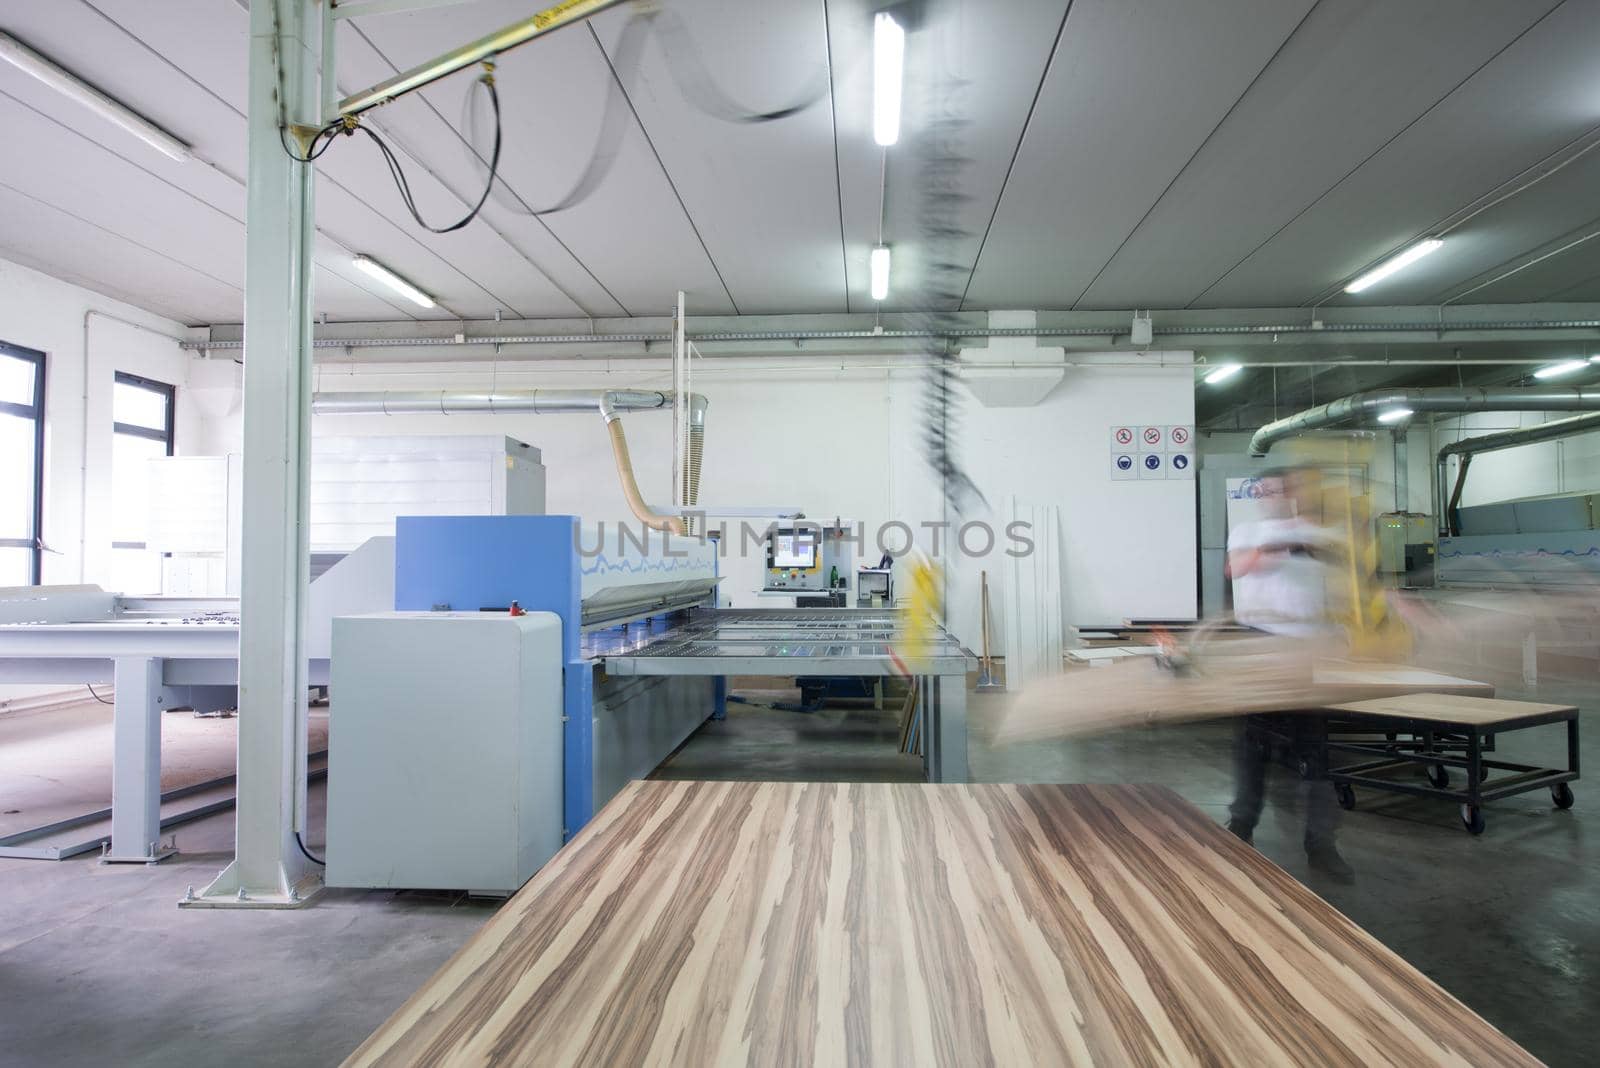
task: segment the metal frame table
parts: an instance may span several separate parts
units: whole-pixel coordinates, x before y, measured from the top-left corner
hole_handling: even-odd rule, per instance
[[[909,663],[893,648],[897,631],[904,625],[904,614],[891,609],[719,609],[692,611],[682,625],[638,648],[604,655],[605,671],[614,675],[770,676],[775,677],[835,675],[877,677],[904,675],[919,679],[926,737],[924,765],[929,782],[958,782],[967,780],[966,677],[976,658],[942,628],[936,626],[923,656]]]

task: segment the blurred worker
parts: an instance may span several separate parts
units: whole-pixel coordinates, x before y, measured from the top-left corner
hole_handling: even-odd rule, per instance
[[[1341,588],[1339,562],[1347,548],[1335,533],[1323,525],[1321,475],[1314,467],[1274,471],[1261,477],[1263,517],[1238,524],[1229,533],[1227,570],[1233,581],[1234,617],[1239,623],[1285,639],[1282,656],[1303,659],[1307,673],[1316,655],[1339,651],[1347,642],[1335,591]],[[1263,808],[1265,777],[1271,756],[1269,742],[1250,726],[1255,717],[1240,720],[1235,749],[1235,793],[1227,829],[1249,844]],[[1355,873],[1336,848],[1336,829],[1340,814],[1333,791],[1316,781],[1307,782],[1305,848],[1311,868],[1347,883]],[[1297,750],[1310,751],[1312,775],[1319,775],[1322,747],[1315,742],[1318,723],[1310,713],[1291,713],[1281,718]]]

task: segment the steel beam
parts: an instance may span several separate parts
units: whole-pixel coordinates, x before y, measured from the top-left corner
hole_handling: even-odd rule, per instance
[[[244,371],[243,520],[239,686],[238,796],[234,861],[188,906],[295,907],[321,887],[320,877],[296,846],[305,808],[307,671],[304,636],[309,566],[307,538],[310,374],[312,329],[311,284],[314,220],[312,168],[289,157],[280,141],[282,125],[315,125],[319,117],[319,69],[323,9],[318,0],[256,0],[251,4],[248,120],[249,140],[245,339],[250,356]]]

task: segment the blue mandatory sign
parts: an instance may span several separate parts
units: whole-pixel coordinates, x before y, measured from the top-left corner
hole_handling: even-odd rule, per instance
[[[1187,469],[1189,461],[1186,455],[1180,454],[1175,454],[1171,460],[1173,467],[1179,470]]]
[[[1159,455],[1151,454],[1144,457],[1144,464],[1147,469],[1152,471],[1158,469],[1161,465],[1161,459]]]
[[[1131,456],[1125,455],[1118,455],[1115,461],[1117,468],[1124,471],[1130,470],[1133,465],[1133,460]]]

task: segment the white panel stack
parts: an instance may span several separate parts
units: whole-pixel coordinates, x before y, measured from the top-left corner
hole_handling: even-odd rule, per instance
[[[514,893],[562,844],[563,763],[561,626],[555,614],[391,613],[340,617],[334,621],[329,754],[326,877],[328,886],[457,889],[493,894]]]
[[[393,535],[397,516],[452,515],[544,514],[545,476],[539,449],[504,436],[478,436],[394,436],[320,437],[314,440],[311,470],[310,547],[313,552],[347,552],[373,536]]]

